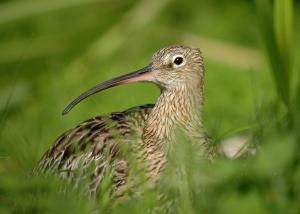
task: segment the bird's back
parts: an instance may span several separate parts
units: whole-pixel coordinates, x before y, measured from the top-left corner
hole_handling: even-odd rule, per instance
[[[99,116],[88,120],[69,130],[60,136],[49,150],[43,156],[34,171],[38,174],[42,173],[53,172],[57,173],[62,178],[72,180],[75,184],[86,178],[89,179],[89,189],[92,193],[96,191],[103,178],[104,175],[109,167],[113,175],[113,181],[115,185],[117,194],[122,194],[124,186],[127,180],[128,174],[128,161],[124,157],[120,151],[123,146],[129,149],[129,152],[137,148],[142,141],[142,136],[145,122],[154,105],[150,104],[132,108],[122,112],[117,112],[111,113],[105,116]]]

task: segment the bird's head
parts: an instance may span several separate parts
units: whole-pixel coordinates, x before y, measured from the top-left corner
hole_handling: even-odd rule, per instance
[[[151,82],[157,84],[163,90],[169,90],[183,86],[192,87],[200,84],[201,88],[203,84],[203,77],[204,73],[203,62],[200,50],[195,48],[184,46],[173,45],[161,49],[154,54],[150,63],[150,64],[145,67],[134,72],[123,75],[104,82],[99,84],[87,91],[83,93],[71,102],[63,111],[63,115],[68,113],[73,107],[84,99],[98,92],[118,85],[135,82]]]
[[[167,90],[175,88],[179,86],[184,86],[193,84],[197,84],[202,81],[203,77],[203,63],[201,53],[199,49],[182,46],[169,46],[160,50],[153,55],[151,63],[152,77],[152,81],[158,85],[162,88]]]

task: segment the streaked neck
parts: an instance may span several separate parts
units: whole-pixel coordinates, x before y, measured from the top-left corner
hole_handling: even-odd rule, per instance
[[[169,140],[172,138],[173,132],[178,126],[184,130],[188,136],[195,137],[199,137],[203,134],[202,119],[202,115],[201,115],[203,103],[203,90],[202,85],[198,85],[198,87],[190,87],[185,85],[181,85],[173,88],[164,90],[158,99],[156,104],[154,108],[150,114],[145,126],[144,135],[144,141],[147,146],[163,146],[164,142]]]

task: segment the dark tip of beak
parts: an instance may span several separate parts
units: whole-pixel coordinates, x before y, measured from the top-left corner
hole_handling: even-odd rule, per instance
[[[152,69],[151,64],[147,66],[134,72],[117,77],[99,84],[94,87],[83,93],[75,99],[63,110],[62,115],[66,115],[70,110],[83,100],[92,95],[96,93],[115,86],[132,82],[147,82],[147,81],[151,82],[152,80]]]

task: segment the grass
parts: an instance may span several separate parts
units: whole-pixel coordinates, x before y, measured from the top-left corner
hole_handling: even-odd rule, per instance
[[[295,24],[299,22],[299,4],[291,1],[256,1],[254,5],[251,1],[195,1],[188,3],[177,1],[114,1],[114,5],[107,1],[68,1],[64,4],[46,0],[39,4],[29,1],[25,9],[22,2],[16,1],[0,3],[0,11],[11,8],[0,16],[5,16],[0,23],[0,180],[0,213],[89,213],[97,210],[108,213],[142,213],[155,207],[160,213],[167,204],[176,213],[240,213],[242,209],[246,213],[298,213],[300,196],[299,135],[300,119],[299,104],[299,50],[300,44],[296,39],[300,33]],[[238,134],[248,134],[257,146],[258,154],[254,157],[238,161],[218,160],[213,165],[194,159],[193,146],[184,136],[180,136],[171,154],[169,167],[156,189],[146,191],[121,203],[116,202],[109,193],[110,184],[109,177],[103,185],[103,189],[95,199],[88,199],[81,188],[75,190],[71,188],[63,195],[61,188],[73,185],[61,181],[54,176],[42,177],[31,177],[31,171],[41,156],[59,134],[88,118],[108,112],[121,110],[141,104],[154,102],[160,91],[154,86],[141,84],[122,86],[97,95],[81,104],[66,117],[61,117],[60,113],[67,103],[80,92],[99,82],[145,65],[154,51],[166,44],[183,43],[201,47],[203,42],[206,72],[204,123],[209,134],[218,142],[224,138]],[[261,45],[265,52],[266,60],[253,64],[260,57]],[[158,201],[156,196],[162,193],[164,197]]]
[[[271,2],[266,0],[267,1],[257,1],[257,7],[260,24],[263,38],[266,49],[266,53],[271,66],[271,70],[274,78],[279,97],[284,102],[288,109],[290,109],[290,95],[292,68],[292,49],[293,22],[292,24],[293,16],[293,6],[292,1],[275,1],[274,6],[274,11],[272,8]]]

